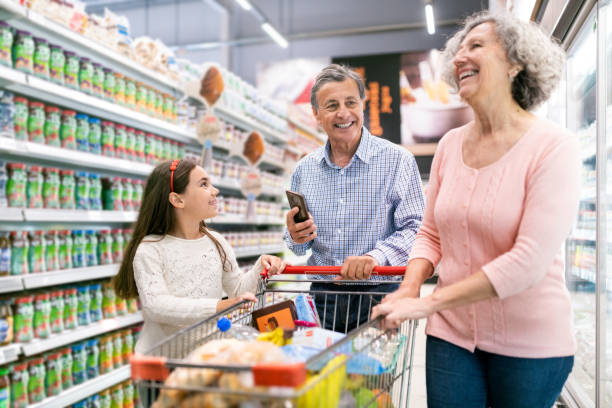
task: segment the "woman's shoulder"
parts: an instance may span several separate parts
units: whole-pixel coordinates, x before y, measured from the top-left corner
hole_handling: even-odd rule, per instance
[[[473,121],[468,122],[468,123],[456,128],[450,130],[442,136],[438,143],[437,149],[445,149],[449,147],[454,144],[460,143],[464,135],[469,132],[473,125]]]
[[[473,122],[470,122],[457,128],[452,129],[445,133],[438,142],[434,155],[439,163],[441,161],[447,165],[454,157],[458,157],[455,153],[461,149],[461,144],[465,134],[469,132]]]
[[[547,154],[560,148],[565,149],[575,149],[577,153],[579,150],[579,141],[577,135],[560,125],[548,119],[542,118],[537,118],[531,130],[533,136],[529,140],[531,141],[530,148],[534,148],[544,154]]]
[[[538,136],[547,138],[552,142],[558,142],[562,141],[566,139],[572,139],[577,138],[575,134],[566,128],[557,123],[545,118],[537,118],[534,123],[533,130]]]

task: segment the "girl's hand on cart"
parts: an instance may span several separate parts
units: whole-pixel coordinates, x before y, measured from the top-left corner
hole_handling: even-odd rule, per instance
[[[425,298],[401,298],[376,305],[372,310],[371,320],[379,316],[385,316],[382,324],[383,328],[388,329],[398,328],[404,320],[415,320],[427,317],[435,312],[434,306],[430,296]]]
[[[275,256],[269,255],[263,255],[260,259],[260,261],[264,270],[267,270],[267,276],[271,276],[282,273],[286,266],[286,263],[280,258]]]
[[[250,292],[245,292],[237,297],[219,300],[216,307],[216,311],[219,312],[224,310],[232,306],[245,300],[255,302],[256,300],[255,295]]]

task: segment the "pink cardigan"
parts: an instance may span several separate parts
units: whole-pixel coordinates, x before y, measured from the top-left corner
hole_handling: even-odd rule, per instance
[[[439,275],[437,289],[455,283],[482,269],[495,289],[499,297],[462,307],[441,311],[429,317],[425,332],[472,351],[476,348],[485,351],[514,357],[541,358],[574,355],[576,347],[573,331],[570,297],[565,284],[562,246],[577,213],[581,170],[578,141],[574,135],[550,121],[537,119],[532,126],[511,149],[495,162],[480,169],[473,169],[464,164],[462,156],[462,143],[470,124],[448,132],[440,142],[433,160],[423,223],[409,258],[425,258],[438,268]]]

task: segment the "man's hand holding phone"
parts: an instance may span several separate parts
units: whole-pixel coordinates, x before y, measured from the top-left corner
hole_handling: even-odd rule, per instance
[[[317,228],[311,215],[308,213],[309,218],[305,221],[297,223],[295,222],[294,217],[299,211],[299,207],[292,207],[286,214],[286,220],[287,228],[294,242],[298,244],[302,244],[314,240],[317,235]]]
[[[286,193],[289,204],[291,208],[286,215],[287,228],[294,242],[301,244],[314,240],[317,235],[316,230],[317,228],[312,217],[307,208],[305,199],[303,195],[297,192],[287,190]]]

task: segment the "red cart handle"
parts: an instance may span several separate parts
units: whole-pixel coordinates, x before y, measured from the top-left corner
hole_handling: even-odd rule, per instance
[[[341,270],[341,266],[288,266],[280,273],[285,274],[302,274],[325,275],[339,275]],[[406,266],[375,266],[371,275],[384,276],[403,276],[406,270]],[[268,278],[268,270],[266,269],[260,274],[264,279]]]

